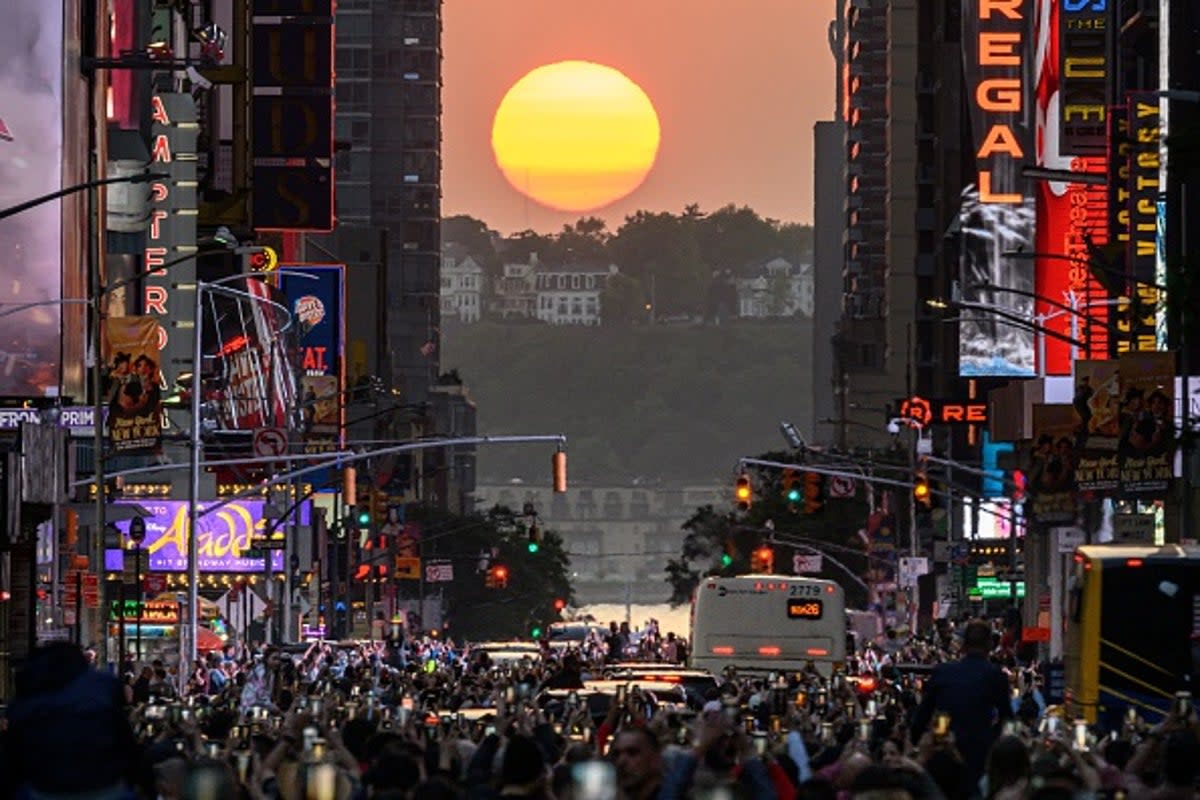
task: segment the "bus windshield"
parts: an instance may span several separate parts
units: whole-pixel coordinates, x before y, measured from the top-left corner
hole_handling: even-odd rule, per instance
[[[696,589],[692,611],[692,667],[718,672],[729,666],[742,670],[802,670],[809,662],[825,673],[830,672],[833,664],[845,660],[846,618],[844,593],[840,585],[831,581],[807,578],[750,575],[731,578],[704,578]]]

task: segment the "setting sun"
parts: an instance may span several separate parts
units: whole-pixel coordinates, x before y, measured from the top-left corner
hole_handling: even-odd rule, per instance
[[[654,106],[641,87],[614,68],[590,62],[566,61],[540,67],[528,73],[509,89],[496,111],[492,131],[492,144],[496,161],[509,183],[520,192],[546,206],[565,211],[586,211],[600,208],[630,194],[641,184],[654,164],[660,140],[660,125]]]

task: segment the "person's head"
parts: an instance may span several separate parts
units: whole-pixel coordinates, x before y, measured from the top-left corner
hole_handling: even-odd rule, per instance
[[[1191,730],[1179,730],[1170,734],[1165,743],[1163,761],[1163,775],[1167,784],[1176,787],[1192,787],[1200,767],[1200,744]]]
[[[1016,736],[1003,736],[994,743],[989,753],[987,763],[987,773],[989,792],[993,793],[1002,788],[1014,785],[1021,780],[1028,778],[1030,771],[1030,761],[1028,751],[1024,743]]]
[[[641,795],[660,780],[662,773],[661,747],[657,738],[644,728],[638,727],[629,727],[623,729],[616,737],[611,747],[610,754],[616,768],[618,785],[625,794],[632,796]]]
[[[533,738],[523,735],[516,735],[509,739],[504,751],[501,766],[501,782],[504,787],[520,787],[533,788],[546,779],[546,766],[543,754]]]
[[[984,621],[976,619],[969,622],[964,629],[963,638],[963,648],[966,653],[976,655],[985,655],[990,651],[992,643],[992,633],[989,625]]]
[[[879,765],[867,765],[858,771],[850,785],[850,792],[854,800],[909,800],[913,797],[898,771]]]
[[[189,772],[188,762],[183,757],[171,757],[161,761],[154,765],[153,770],[155,790],[158,795],[166,800],[175,800],[182,797]]]

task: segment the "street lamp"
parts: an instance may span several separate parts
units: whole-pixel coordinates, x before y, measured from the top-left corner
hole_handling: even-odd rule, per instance
[[[130,520],[129,531],[129,537],[134,546],[135,554],[135,590],[136,602],[135,607],[137,615],[135,625],[135,662],[140,663],[143,657],[141,642],[141,624],[143,609],[143,598],[141,570],[141,547],[146,535],[146,527],[144,518],[139,515]]]
[[[169,178],[169,174],[148,172],[124,176],[100,179],[90,181],[66,187],[7,208],[0,209],[0,220],[18,214],[35,207],[72,194],[108,185],[123,183],[145,183]]]

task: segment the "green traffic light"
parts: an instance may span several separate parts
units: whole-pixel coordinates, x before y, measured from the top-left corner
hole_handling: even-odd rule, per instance
[[[535,554],[540,550],[539,545],[535,542],[528,542],[528,552],[531,554]]]
[[[364,511],[359,513],[358,517],[358,521],[360,525],[367,525],[370,523],[371,519],[369,512]]]
[[[542,628],[534,626],[531,631],[531,636],[533,639],[537,639],[541,637],[542,633]]]
[[[793,503],[798,502],[801,498],[801,493],[799,489],[795,488],[791,488],[787,493],[787,500]]]
[[[722,566],[727,567],[731,566],[733,560],[731,556],[727,553],[722,555]]]

